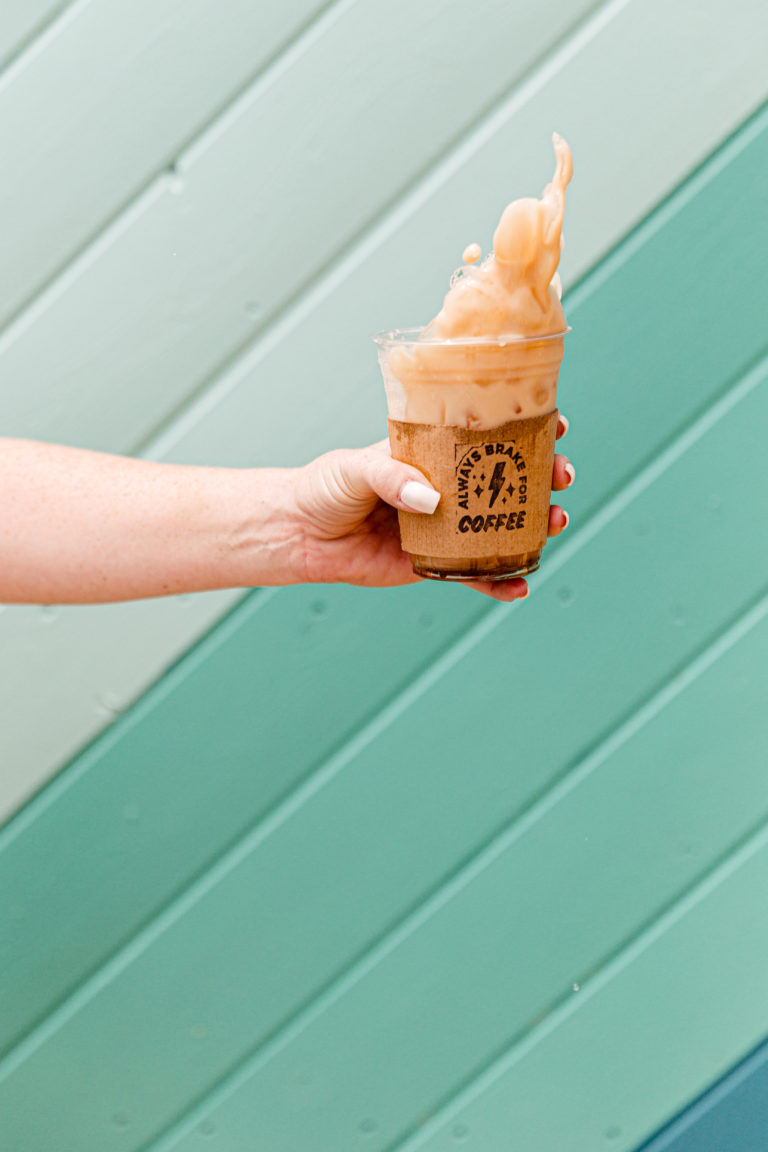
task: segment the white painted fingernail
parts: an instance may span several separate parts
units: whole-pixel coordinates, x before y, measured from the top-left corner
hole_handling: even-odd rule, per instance
[[[572,485],[575,479],[575,470],[573,466],[569,461],[564,465],[564,469],[569,479],[569,484],[568,486]]]
[[[407,481],[400,493],[400,500],[408,509],[415,512],[433,514],[440,500],[440,493],[424,484],[416,481]]]

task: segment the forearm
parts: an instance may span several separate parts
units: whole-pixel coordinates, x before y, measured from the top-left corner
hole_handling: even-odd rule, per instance
[[[202,468],[160,464],[34,442],[0,439],[0,603],[96,603],[223,588],[296,583],[304,579],[304,545],[302,523],[293,499],[293,470]]]

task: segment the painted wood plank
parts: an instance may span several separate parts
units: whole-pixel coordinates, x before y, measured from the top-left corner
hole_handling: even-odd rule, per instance
[[[606,24],[595,20],[591,37],[557,62],[535,85],[516,94],[424,186],[420,187],[322,282],[214,383],[206,394],[146,448],[147,454],[189,462],[252,463],[281,455],[270,429],[289,418],[296,435],[294,460],[304,462],[319,446],[363,442],[379,435],[385,408],[367,335],[383,328],[425,322],[435,311],[466,238],[477,237],[488,249],[501,205],[515,192],[538,189],[550,174],[550,128],[556,123],[571,142],[576,159],[575,178],[569,191],[563,264],[566,284],[578,280],[768,96],[768,86],[762,79],[732,108],[732,118],[723,110],[733,87],[723,74],[711,89],[697,61],[713,56],[700,41],[693,55],[686,48],[694,14],[685,3],[671,10],[631,4],[620,7]],[[647,114],[664,93],[669,150],[659,153],[657,122]],[[296,381],[309,380],[324,402],[295,403]],[[716,67],[736,73],[745,63],[739,52],[724,49]],[[710,286],[700,281],[693,285],[699,306],[716,315]],[[716,43],[723,18],[697,26]],[[565,386],[574,374],[570,362],[578,326],[566,362]],[[738,256],[754,266],[747,237]],[[728,214],[714,229],[729,231]],[[568,317],[581,323],[571,300]],[[699,252],[705,247],[701,236],[692,241]],[[663,19],[666,37],[659,39],[657,29]],[[754,322],[755,310],[748,306],[748,325]],[[685,271],[669,268],[675,281]],[[600,339],[614,340],[607,328]]]
[[[215,594],[181,605],[172,599],[159,605],[147,603],[106,608],[94,617],[92,610],[64,609],[56,613],[56,627],[48,627],[53,616],[14,608],[4,612],[0,624],[3,642],[0,648],[0,709],[0,757],[14,766],[0,784],[0,819],[6,818],[62,764],[108,723],[109,717],[99,700],[113,700],[120,709],[138,696],[237,599],[237,595]],[[35,720],[42,709],[48,720],[45,732],[41,732]],[[21,679],[18,672],[22,664],[30,673]],[[527,48],[534,51],[537,37],[531,37]],[[106,401],[110,421],[113,415],[111,400]],[[30,742],[29,732],[38,731],[34,743]],[[94,380],[90,367],[87,376]],[[71,674],[74,661],[77,673]]]
[[[704,1085],[751,1049],[764,1035],[767,1018],[765,890],[768,882],[768,838],[763,831],[671,916],[663,936],[651,930],[632,951],[582,992],[572,1005],[490,1072],[477,1099],[456,1113],[435,1137],[418,1138],[399,1147],[396,1152],[454,1152],[459,1126],[469,1149],[497,1148],[502,1152],[544,1140],[564,1152],[590,1152],[597,1147],[629,1152],[648,1134],[648,1125],[674,1112]]]
[[[0,213],[8,230],[0,272],[0,325],[4,322],[149,182],[170,165],[178,153],[324,5],[324,0],[287,0],[279,5],[226,0],[101,0],[78,7],[76,15],[0,89],[0,151],[12,178],[0,184]],[[57,389],[55,359],[45,366],[44,392]],[[105,304],[96,313],[103,319],[111,312]],[[86,362],[92,364],[93,338]],[[31,141],[30,124],[38,127]]]
[[[758,260],[767,241],[754,243],[735,223],[730,207],[734,196],[758,228],[765,219],[759,197],[766,144],[749,145],[752,128],[714,160],[695,187],[703,216],[678,217],[691,194],[688,189],[642,231],[631,249],[647,244],[647,255],[631,256],[626,282],[613,263],[609,271],[612,299],[625,302],[632,323],[603,324],[602,303],[588,301],[605,274],[586,284],[569,308],[574,326],[563,377],[563,402],[574,420],[568,447],[579,464],[580,482],[567,503],[577,518],[593,507],[675,427],[684,425],[700,404],[720,390],[736,365],[723,360],[721,348],[733,347],[746,363],[760,348],[764,329],[757,296],[750,289],[763,273]],[[12,766],[0,792],[0,816],[9,814],[109,719],[98,699],[106,696],[123,708],[233,602],[234,596],[217,594],[181,604],[173,601],[59,611],[53,628],[48,615],[14,608],[0,615],[0,710],[0,759]],[[308,354],[336,364],[336,400],[329,409],[313,405],[291,409],[292,426],[298,427],[297,456],[329,446],[333,440],[350,442],[379,434],[383,419],[382,402],[371,351],[363,334],[357,342],[333,339],[348,313],[361,334],[384,322],[379,300],[383,285],[391,283],[390,320],[397,305],[395,293],[406,293],[422,272],[417,264],[406,279],[392,277],[420,236],[432,236],[423,267],[438,265],[440,233],[430,233],[426,207],[358,271],[272,349],[264,349],[262,370],[286,398],[292,396],[296,381],[313,378]],[[643,401],[658,378],[658,359],[646,333],[664,329],[670,315],[679,316],[678,301],[691,298],[699,309],[682,318],[685,332],[697,334],[684,366],[687,387],[671,392],[658,380],[671,427],[648,427],[629,450],[613,431],[626,424],[628,405],[634,422],[657,410]],[[273,437],[260,438],[241,393],[229,405],[228,421],[216,424],[216,409],[166,447],[165,455],[203,459],[204,426],[212,428],[209,458],[225,463],[267,461]],[[711,288],[734,273],[712,265],[719,244],[727,246],[743,275],[723,299]],[[452,209],[472,200],[470,176],[457,177]],[[258,393],[258,364],[250,364],[240,384]],[[733,184],[719,170],[743,151]],[[259,448],[254,455],[237,430],[251,426]],[[45,735],[36,720],[41,711],[47,716]],[[637,383],[631,391],[615,384],[625,380]],[[635,316],[645,317],[646,328],[635,324]],[[231,455],[225,449],[225,427],[228,431]],[[275,406],[274,419],[286,416]],[[580,477],[588,469],[588,486]]]
[[[0,942],[0,1053],[126,938],[271,808],[337,747],[492,606],[487,599],[431,586],[392,591],[302,587],[279,595],[263,591],[250,599],[75,767],[59,788],[0,838],[0,904],[18,916],[13,934]],[[54,958],[46,944],[49,932],[37,915],[52,897],[48,863],[56,875],[57,946]],[[75,850],[59,858],[65,826],[93,830]],[[183,763],[183,782],[175,773]]]
[[[95,607],[7,607],[0,615],[0,823],[9,818],[59,767],[80,752],[85,744],[126,711],[134,700],[173,665],[205,631],[243,596],[238,592],[216,592],[200,595]]]
[[[68,6],[70,0],[4,0],[0,12],[0,69],[4,68],[14,56],[32,41],[36,34],[42,29],[60,12]]]
[[[500,842],[450,897],[359,972],[261,1059],[240,1074],[238,1089],[217,1108],[196,1111],[161,1147],[185,1150],[198,1146],[203,1122],[214,1129],[222,1152],[236,1152],[248,1130],[274,1152],[330,1152],[338,1148],[400,1149],[428,1118],[507,1049],[518,1050],[525,1077],[525,1050],[553,1013],[590,992],[590,980],[673,900],[706,875],[718,857],[768,815],[768,795],[763,784],[764,698],[757,672],[768,656],[768,621],[764,610],[761,623],[612,755],[603,759],[521,829]],[[588,1034],[578,1059],[602,1085],[576,1130],[563,1131],[558,1078],[542,1060],[528,1099],[513,1091],[479,1114],[479,1124],[459,1118],[433,1146],[454,1148],[459,1135],[476,1152],[537,1147],[586,1152],[602,1147],[632,1148],[631,1132],[605,1146],[607,1130],[624,1126],[623,1101],[632,1094],[634,1115],[647,1115],[650,1073],[629,1083],[615,1075],[640,1030],[655,1033],[658,1046],[666,1044],[668,993],[662,985],[656,1004],[646,1002],[643,1020],[605,1020],[606,1032]],[[721,980],[712,1017],[699,1008],[698,1027],[707,1034],[706,1054],[712,1068],[720,1069],[720,1016],[734,994]],[[735,944],[716,936],[699,962],[713,977]],[[768,1028],[768,999],[755,1002],[741,1044]],[[687,1059],[673,1081],[678,1093],[694,1061]],[[606,1036],[613,1041],[612,1059],[605,1059]],[[730,767],[734,753],[741,768],[735,779]]]
[[[768,388],[756,386],[603,531],[567,565],[568,597],[557,578],[540,587],[529,612],[500,610],[495,628],[482,628],[474,644],[395,714],[332,763],[304,794],[254,832],[155,929],[130,947],[12,1060],[0,1097],[6,1116],[38,1139],[37,1121],[28,1119],[28,1100],[49,1085],[46,1107],[40,1114],[39,1151],[46,1152],[43,1129],[56,1112],[56,1139],[73,1138],[82,1152],[113,1147],[108,1118],[117,1110],[134,1116],[128,1147],[138,1147],[250,1051],[501,829],[539,799],[578,759],[764,589],[763,541],[752,531],[752,508],[735,496],[760,482],[759,430],[768,415]],[[700,869],[756,818],[756,778],[745,776],[733,823],[722,805],[702,805],[724,838],[716,845],[704,834],[671,878],[685,884],[686,868]],[[746,545],[737,571],[724,551],[711,554],[712,494],[732,508],[731,529]],[[578,683],[558,699],[557,724],[553,718],[553,654],[578,668]],[[23,895],[31,917],[51,930],[61,917],[43,888],[38,912],[32,897],[33,877],[25,878]],[[626,810],[626,793],[619,788],[618,799],[655,852],[656,815],[642,823],[654,794]],[[208,740],[210,772],[226,753],[228,724],[193,732],[196,744]],[[175,764],[161,759],[179,724],[171,724],[142,759],[172,775]],[[665,871],[647,870],[660,902],[670,898]],[[587,858],[609,885],[608,851]],[[90,1088],[73,1111],[73,1074]],[[153,1067],[152,1084],[134,1083],[132,1069]],[[122,1041],[107,1066],[102,1057],[108,1036]],[[128,888],[142,871],[122,857]],[[176,761],[180,781],[188,780],[188,752]],[[70,819],[67,827],[87,826],[93,844],[93,821]],[[586,941],[599,937],[585,913]],[[650,538],[637,534],[637,524],[653,524]],[[615,902],[630,901],[624,886],[614,892]],[[722,472],[707,472],[715,450]],[[662,780],[669,774],[668,762],[655,761]],[[591,962],[584,953],[576,971],[588,971]],[[174,809],[162,814],[172,835]],[[674,803],[692,805],[688,789]],[[729,773],[724,790],[739,793]],[[89,845],[76,844],[80,861]],[[564,912],[565,931],[576,927]]]
[[[441,0],[426,0],[415,9],[409,0],[340,0],[319,35],[282,60],[176,161],[174,181],[158,181],[95,247],[0,338],[0,368],[4,379],[2,424],[11,434],[56,439],[121,451],[129,449],[194,391],[360,231],[490,105],[508,90],[596,0],[553,0],[546,10],[517,1],[481,0],[472,8],[452,7],[449,19]],[[457,60],[473,84],[456,84]],[[390,137],[399,140],[396,152],[382,145]]]
[[[757,1050],[731,1070],[662,1131],[645,1144],[637,1152],[700,1152],[704,1149],[727,1149],[731,1152],[766,1152],[768,1148],[768,1045],[762,1044]]]
[[[749,201],[741,202],[743,210],[729,218],[723,209],[741,189],[759,189],[758,174],[765,148],[764,137],[749,133],[751,144],[740,150],[735,144],[728,150],[729,164],[714,163],[707,179],[703,173],[698,196],[683,195],[681,213],[665,214],[665,224],[660,228],[649,225],[644,245],[632,245],[632,252],[624,262],[616,261],[610,276],[594,278],[594,300],[586,284],[575,314],[577,330],[591,318],[596,331],[589,345],[593,358],[583,357],[570,387],[583,404],[584,457],[592,457],[590,483],[582,486],[582,513],[616,489],[620,477],[638,467],[645,455],[669,433],[667,427],[642,426],[642,411],[633,413],[638,431],[636,439],[623,441],[622,455],[617,454],[610,431],[612,423],[620,424],[619,396],[612,398],[617,407],[602,424],[607,362],[615,380],[645,381],[642,396],[650,413],[657,412],[657,400],[672,403],[666,378],[658,372],[656,353],[644,330],[631,340],[621,341],[617,335],[627,326],[618,322],[610,329],[616,333],[615,347],[601,342],[599,322],[604,310],[615,299],[624,301],[629,316],[645,315],[649,331],[664,333],[674,312],[673,301],[695,294],[695,283],[719,284],[727,272],[722,267],[722,254],[727,251],[738,260],[744,275],[734,292],[709,303],[703,327],[697,318],[692,329],[680,333],[691,347],[690,369],[694,380],[708,380],[709,396],[701,383],[677,396],[689,406],[671,411],[677,426],[688,423],[703,399],[710,399],[725,386],[731,371],[730,361],[717,365],[717,344],[692,344],[690,335],[710,332],[715,340],[725,332],[736,332],[741,355],[753,356],[757,341],[763,337],[760,315],[748,328],[738,328],[748,313],[754,270],[750,260],[756,261],[761,245],[745,242],[746,225],[754,215]],[[29,974],[29,961],[23,958],[25,950],[44,959],[45,949],[32,938],[17,941],[19,961],[26,965],[29,999],[17,1000],[17,1013],[10,1022],[5,1039],[32,1023],[53,1000],[115,946],[126,925],[140,923],[184,879],[198,870],[202,859],[218,850],[234,832],[242,815],[235,810],[234,823],[209,845],[203,838],[189,859],[176,861],[180,871],[171,870],[165,889],[160,878],[168,863],[163,856],[150,870],[144,842],[140,842],[141,872],[147,875],[146,883],[132,882],[130,907],[114,910],[115,921],[109,931],[103,918],[101,897],[92,906],[84,896],[91,886],[100,847],[93,840],[94,863],[77,865],[62,893],[73,890],[74,907],[62,905],[59,913],[65,932],[72,931],[72,965],[58,961],[56,979],[45,967],[34,980]],[[107,778],[99,767],[101,752],[85,763],[91,782],[83,781],[60,811],[46,815],[39,832],[32,832],[25,866],[17,864],[14,869],[23,876],[34,873],[34,861],[45,844],[63,838],[70,810],[75,824],[98,822],[97,814],[106,802],[102,789]],[[265,635],[274,639],[284,629],[296,638],[295,659],[301,660],[301,637],[290,624],[290,608],[280,603],[284,595],[290,604],[297,603],[298,592],[278,593],[254,619],[253,651],[260,652],[259,629],[264,621]],[[481,611],[481,606],[464,605],[461,595],[443,588],[423,588],[418,595],[431,597],[427,611],[436,616],[436,626],[448,633],[453,616],[458,624],[465,620],[464,612]],[[108,755],[144,760],[153,766],[159,754],[151,748],[151,725],[146,726],[150,747],[132,742],[133,753],[121,752],[124,736],[115,732],[116,749]],[[684,603],[673,599],[666,609],[672,629],[673,651],[683,623],[678,621],[688,609]],[[361,643],[375,648],[380,625],[375,613],[361,620]],[[192,825],[208,812],[209,796],[204,791],[188,795]],[[156,796],[146,795],[140,802],[143,811],[166,810],[165,783],[161,776],[155,783],[161,792]],[[187,700],[189,691],[207,694],[197,673],[198,661],[196,656],[189,665],[191,684],[178,690],[179,700]],[[41,726],[28,720],[28,732],[24,730],[25,715],[19,719],[9,714],[5,724],[16,723],[17,746],[30,743],[29,731],[37,731]],[[552,604],[558,614],[575,591],[570,577],[564,576]],[[236,693],[221,736],[224,741],[241,720],[240,696]],[[652,521],[639,520],[634,529],[639,533],[634,546],[647,548],[654,538]],[[124,699],[111,688],[111,695],[90,702],[93,707],[121,709]],[[17,664],[15,672],[31,673],[42,655],[30,644],[26,664]],[[344,648],[342,635],[337,659],[357,661],[356,647]],[[327,593],[321,589],[303,590],[300,602],[306,604]],[[196,733],[190,745],[184,746],[190,759],[203,752]],[[621,555],[608,559],[608,584],[615,578],[615,564],[623,563]],[[99,867],[107,891],[118,881]],[[314,730],[306,729],[306,738],[316,756]],[[711,236],[716,242],[697,247],[696,237]],[[70,667],[70,677],[76,688],[80,669]],[[11,961],[7,959],[1,966],[13,981]],[[667,286],[668,295],[650,287],[660,281]],[[722,504],[708,511],[715,518],[723,516]],[[578,505],[579,491],[568,497],[568,506]],[[193,609],[193,600],[177,606],[179,612]],[[110,838],[117,834],[110,823],[102,833]],[[236,642],[233,661],[242,659],[242,650]],[[594,438],[587,430],[597,421],[597,434]],[[685,261],[676,260],[680,249],[689,255]],[[143,644],[143,633],[136,633],[135,646]],[[124,787],[122,775],[113,781],[116,788]],[[264,698],[259,698],[256,710],[267,708]],[[393,604],[400,604],[400,593],[393,593]],[[113,800],[111,808],[120,812],[119,800]],[[78,866],[84,869],[80,882],[76,878]],[[134,797],[126,797],[123,804],[136,803]],[[721,232],[719,221],[731,221]],[[708,375],[716,365],[721,375]],[[178,816],[180,836],[185,825]],[[283,689],[276,683],[278,702]],[[170,728],[183,727],[180,718]],[[10,675],[7,698],[12,699]],[[165,687],[155,699],[164,700]],[[56,619],[44,627],[57,628]],[[159,829],[157,846],[164,844]],[[160,709],[158,723],[165,723]],[[216,754],[212,748],[207,754],[213,758]],[[74,816],[79,810],[89,815]],[[575,428],[569,439],[579,434]],[[252,771],[246,762],[245,773]],[[652,662],[646,666],[651,675]]]

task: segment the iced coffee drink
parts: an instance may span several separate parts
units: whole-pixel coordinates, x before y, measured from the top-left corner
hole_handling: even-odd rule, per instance
[[[565,141],[555,134],[556,172],[540,199],[521,199],[507,205],[494,235],[492,253],[480,263],[480,248],[473,244],[464,251],[464,264],[454,275],[441,311],[425,329],[397,330],[375,336],[388,399],[390,440],[393,457],[417,466],[442,495],[434,516],[399,512],[402,547],[410,553],[417,574],[442,579],[506,579],[535,571],[546,541],[557,416],[556,389],[567,325],[561,303],[557,271],[561,250],[565,189],[572,175],[571,153]]]

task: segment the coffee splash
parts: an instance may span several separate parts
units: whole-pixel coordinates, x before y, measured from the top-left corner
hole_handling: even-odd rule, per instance
[[[563,244],[562,229],[566,188],[572,177],[572,156],[566,141],[556,133],[552,136],[556,159],[555,174],[539,198],[522,198],[506,206],[493,237],[493,251],[479,264],[480,246],[472,243],[464,251],[464,264],[453,276],[441,310],[416,340],[391,347],[385,372],[390,394],[390,414],[405,421],[483,429],[553,411],[555,404],[558,372],[563,353],[563,336],[567,326],[561,302],[561,288],[557,271]]]

